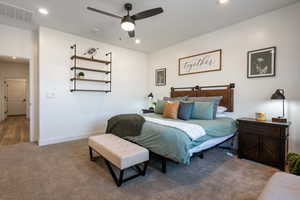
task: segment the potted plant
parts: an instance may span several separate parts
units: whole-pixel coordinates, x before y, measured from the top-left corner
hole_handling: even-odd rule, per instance
[[[79,80],[80,79],[84,79],[85,74],[83,72],[79,72],[78,75]]]
[[[300,176],[300,154],[294,153],[289,153],[287,157],[288,163],[289,173],[290,173]]]

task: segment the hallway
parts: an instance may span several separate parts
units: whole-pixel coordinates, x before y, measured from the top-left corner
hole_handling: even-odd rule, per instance
[[[25,116],[12,116],[8,118],[0,123],[0,146],[16,144],[24,142],[29,142],[29,133],[28,118],[27,120]]]

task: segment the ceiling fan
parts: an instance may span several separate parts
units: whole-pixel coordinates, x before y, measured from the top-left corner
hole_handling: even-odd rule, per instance
[[[135,26],[135,21],[151,17],[159,14],[163,12],[163,9],[160,7],[151,9],[132,15],[129,14],[132,9],[132,4],[128,3],[127,2],[124,6],[125,10],[127,11],[127,15],[123,16],[123,17],[104,11],[90,7],[87,7],[88,10],[95,12],[112,17],[116,18],[121,19],[121,25],[122,29],[128,32],[129,37],[133,38],[134,36],[135,38],[135,30],[134,32]]]

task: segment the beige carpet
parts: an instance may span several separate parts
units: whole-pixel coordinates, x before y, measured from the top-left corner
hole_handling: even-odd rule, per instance
[[[277,170],[260,164],[227,156],[225,151],[217,149],[210,151],[206,153],[204,159],[194,158],[189,166],[170,164],[167,175],[163,174],[155,168],[158,163],[154,162],[150,165],[147,175],[136,179],[126,183],[120,188],[116,187],[112,179],[105,166],[103,161],[99,160],[97,163],[89,161],[87,144],[87,140],[77,141],[41,147],[28,143],[19,144],[11,146],[0,147],[0,200],[118,200],[154,200],[158,199],[187,200],[250,200],[256,199],[266,182]]]

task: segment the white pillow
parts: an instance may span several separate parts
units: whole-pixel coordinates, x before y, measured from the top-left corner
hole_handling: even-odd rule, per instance
[[[217,114],[222,114],[227,111],[227,108],[223,106],[218,106],[217,110]]]
[[[227,117],[226,113],[225,112],[223,113],[217,113],[216,116],[218,118]]]

